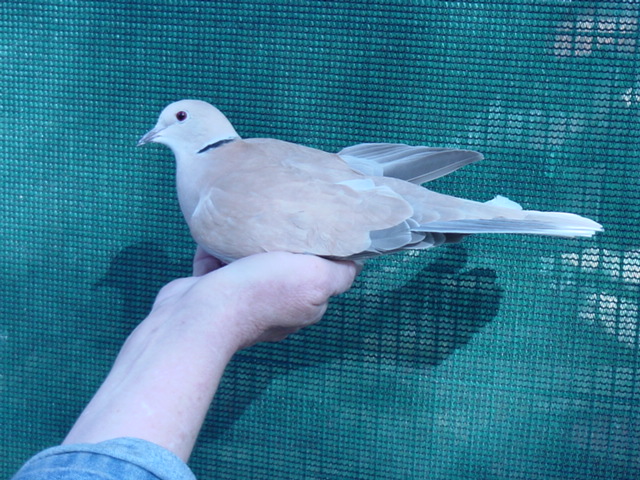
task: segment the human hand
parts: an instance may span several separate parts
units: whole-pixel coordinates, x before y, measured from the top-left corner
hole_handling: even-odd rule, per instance
[[[224,322],[228,342],[237,350],[262,341],[277,341],[298,330],[319,321],[325,312],[330,297],[346,291],[351,285],[359,268],[354,262],[338,262],[326,260],[315,256],[276,252],[256,255],[239,260],[220,268],[221,262],[198,249],[194,258],[194,274],[199,276],[176,280],[164,287],[158,295],[153,310],[171,310],[171,315],[178,315],[188,322],[200,325],[205,336],[219,332],[219,322]]]

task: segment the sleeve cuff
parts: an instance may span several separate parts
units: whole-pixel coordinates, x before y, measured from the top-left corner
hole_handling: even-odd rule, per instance
[[[118,438],[94,444],[73,444],[56,446],[43,451],[31,458],[16,474],[12,480],[37,480],[50,478],[76,480],[92,479],[111,480],[133,479],[138,480],[195,480],[195,476],[186,464],[171,452],[149,441],[133,438]]]

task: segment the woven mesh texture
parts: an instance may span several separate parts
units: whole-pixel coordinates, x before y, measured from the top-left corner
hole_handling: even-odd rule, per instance
[[[175,201],[173,156],[163,147],[135,148],[166,103],[182,98],[202,98],[220,107],[244,137],[272,136],[332,151],[367,140],[479,149],[487,159],[430,184],[438,191],[483,201],[501,193],[531,209],[572,211],[599,220],[607,232],[585,240],[513,236],[476,236],[456,245],[370,260],[353,289],[334,301],[322,322],[278,344],[260,345],[239,353],[228,369],[190,464],[201,479],[640,479],[640,184],[640,5],[638,1],[362,1],[30,0],[4,3],[0,12],[0,139],[1,143],[0,332],[0,475],[8,476],[35,451],[58,443],[104,377],[128,332],[143,318],[161,284],[189,273],[193,244]]]

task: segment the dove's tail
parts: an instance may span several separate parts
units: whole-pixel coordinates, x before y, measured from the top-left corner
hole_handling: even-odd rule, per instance
[[[483,204],[472,203],[478,205],[477,211],[481,214],[474,218],[467,218],[444,221],[429,222],[411,230],[418,231],[463,234],[490,233],[512,233],[531,234],[566,237],[590,237],[603,229],[599,223],[584,217],[575,214],[555,212],[545,212],[524,210],[516,203],[504,197],[499,196],[494,199]],[[479,207],[484,206],[485,212]]]

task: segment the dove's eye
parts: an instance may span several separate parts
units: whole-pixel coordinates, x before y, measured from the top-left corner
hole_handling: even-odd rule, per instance
[[[180,111],[176,113],[176,117],[178,121],[182,122],[183,121],[187,118],[187,113],[184,111]]]

